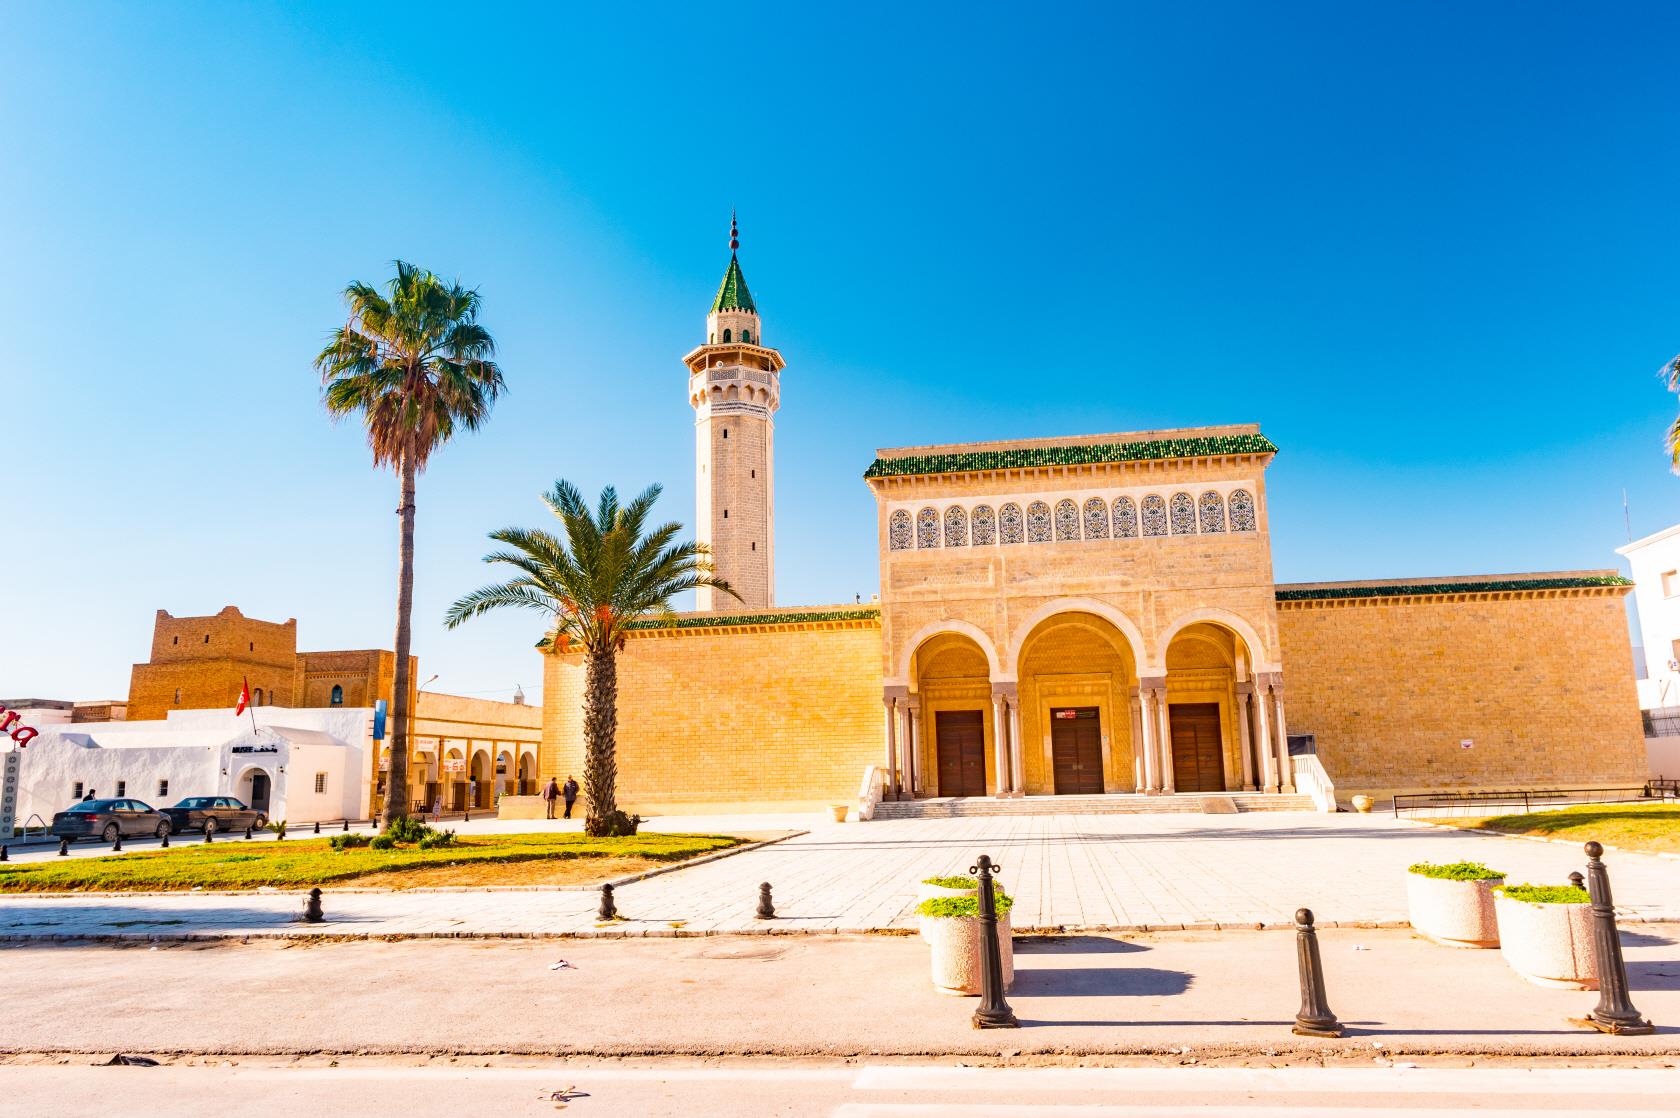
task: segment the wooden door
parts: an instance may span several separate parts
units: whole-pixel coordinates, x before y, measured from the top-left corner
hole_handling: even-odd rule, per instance
[[[984,796],[987,792],[985,771],[983,711],[935,711],[936,746],[938,761],[938,792],[940,796]]]
[[[1058,708],[1051,711],[1051,731],[1055,793],[1060,794],[1098,794],[1103,792],[1100,721],[1098,708]]]
[[[1221,729],[1218,703],[1200,704],[1171,704],[1169,711],[1175,788],[1180,792],[1224,792],[1225,788]]]

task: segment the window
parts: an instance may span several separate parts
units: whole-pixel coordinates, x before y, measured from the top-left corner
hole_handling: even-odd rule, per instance
[[[727,509],[723,509],[723,518],[728,520],[729,513]]]
[[[1005,544],[1019,544],[1024,542],[1024,523],[1021,506],[1012,502],[1002,506],[1000,513],[1001,542]]]
[[[1254,501],[1249,492],[1243,489],[1233,490],[1229,497],[1230,529],[1234,532],[1253,532],[1257,530]]]
[[[996,524],[994,510],[989,505],[979,505],[972,512],[972,543],[977,546],[996,544]]]
[[[1072,499],[1063,499],[1057,503],[1055,511],[1055,536],[1058,541],[1080,540],[1080,524],[1078,507]]]
[[[939,547],[940,538],[940,517],[936,510],[930,507],[919,511],[917,518],[917,546],[922,549]]]
[[[174,693],[174,704],[179,705],[181,701],[181,690],[177,688]]]
[[[177,635],[172,638],[172,645],[178,645],[179,641],[179,636]]]
[[[750,550],[756,552],[756,541],[751,543]]]
[[[756,479],[756,470],[753,468],[750,472],[750,477]]]
[[[729,343],[732,339],[732,334],[731,330],[726,328],[723,332],[723,343]]]
[[[891,550],[910,550],[913,546],[913,534],[911,517],[907,510],[900,509],[894,511],[889,518],[889,546]]]
[[[1158,494],[1150,494],[1143,499],[1141,516],[1144,536],[1167,536],[1168,519],[1165,499]]]
[[[1222,533],[1226,531],[1225,503],[1220,494],[1214,491],[1207,491],[1202,494],[1199,501],[1200,530],[1204,533]]]
[[[1137,512],[1135,502],[1129,497],[1120,497],[1114,501],[1112,510],[1113,526],[1113,536],[1117,539],[1137,537]]]
[[[327,773],[323,772],[316,772],[314,782],[314,790],[316,794],[325,794],[327,787]]]
[[[169,781],[166,779],[160,779],[158,783],[157,798],[161,800],[169,795]]]
[[[72,800],[80,801],[84,794],[84,785],[82,781],[78,781],[73,784]]]
[[[741,341],[747,344],[751,344],[752,340],[751,330],[743,329],[741,335]]]
[[[342,705],[344,697],[343,687],[340,685],[334,685],[331,691],[330,701],[331,705]]]
[[[1170,505],[1172,535],[1180,535],[1197,533],[1195,501],[1188,493],[1180,492],[1173,495]]]
[[[116,796],[120,798],[126,795],[126,781],[119,780],[116,785]]]
[[[1051,542],[1051,515],[1049,505],[1042,501],[1033,501],[1028,505],[1026,518],[1027,526],[1027,539],[1029,543]]]
[[[968,526],[966,510],[959,506],[953,505],[946,510],[944,520],[944,541],[946,547],[957,547],[966,546],[968,542]]]
[[[1083,517],[1084,537],[1089,540],[1108,538],[1109,518],[1108,505],[1100,498],[1090,498],[1085,502]]]
[[[1680,570],[1670,570],[1661,575],[1662,592],[1664,597],[1673,597],[1680,593]]]
[[[254,652],[254,642],[248,642],[248,650]]]
[[[204,638],[204,643],[209,645],[210,641],[210,635],[207,633]]]
[[[261,687],[254,690],[252,706],[258,706],[262,705],[263,699],[263,693]]]

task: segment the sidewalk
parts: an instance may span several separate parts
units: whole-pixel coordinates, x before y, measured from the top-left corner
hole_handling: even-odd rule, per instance
[[[941,996],[928,983],[929,948],[917,937],[728,937],[661,943],[642,941],[175,944],[154,947],[20,945],[0,948],[9,988],[3,1050],[180,1053],[500,1053],[631,1055],[755,1054],[833,1056],[1167,1053],[1200,1059],[1236,1054],[1298,1058],[1328,1056],[1369,1068],[1404,1053],[1680,1053],[1680,935],[1625,934],[1633,1002],[1661,1028],[1653,1037],[1609,1037],[1571,1027],[1564,1019],[1591,1011],[1597,994],[1537,988],[1513,975],[1497,952],[1440,948],[1397,931],[1342,929],[1321,933],[1329,1002],[1350,1031],[1342,1041],[1295,1037],[1289,1030],[1299,1003],[1294,936],[1266,931],[1017,940],[1016,983],[1008,997],[1024,1028],[979,1032],[969,1026],[976,999]]]

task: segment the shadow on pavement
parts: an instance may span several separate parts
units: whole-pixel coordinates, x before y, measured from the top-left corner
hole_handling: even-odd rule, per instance
[[[228,929],[275,928],[295,924],[302,902],[279,910],[237,907],[174,909],[163,907],[139,907],[121,903],[105,904],[58,905],[47,903],[7,908],[0,916],[0,934],[73,935],[95,935],[119,933],[142,933],[153,930],[194,931],[215,934]],[[355,917],[331,916],[329,922],[314,926],[327,932],[333,926],[359,922]]]
[[[1013,939],[1016,955],[1109,954],[1128,954],[1151,950],[1148,946],[1105,936],[1075,935],[1057,936],[1017,936]]]
[[[1176,996],[1187,992],[1193,983],[1193,977],[1185,972],[1144,967],[1075,967],[1071,968],[1051,968],[1017,969],[1010,997]]]
[[[1626,963],[1629,987],[1634,991],[1680,991],[1680,960],[1662,961],[1630,961]]]

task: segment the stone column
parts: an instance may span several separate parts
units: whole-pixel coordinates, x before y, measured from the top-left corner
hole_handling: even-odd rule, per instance
[[[1011,762],[1011,787],[1013,794],[1019,796],[1024,795],[1024,756],[1021,744],[1020,731],[1020,719],[1018,694],[1012,689],[1007,698],[1009,738],[1008,739]]]
[[[1280,791],[1284,793],[1294,793],[1296,789],[1293,780],[1292,765],[1288,750],[1288,744],[1283,701],[1283,682],[1280,676],[1274,674],[1272,684],[1274,723]]]
[[[1144,794],[1148,788],[1144,766],[1144,742],[1140,712],[1141,705],[1137,688],[1130,688],[1129,698],[1130,728],[1130,739],[1134,772],[1134,793]]]
[[[897,787],[900,797],[904,799],[912,798],[911,755],[910,696],[905,695],[898,697],[895,705],[897,722],[896,733],[898,743],[897,754],[899,768],[897,776]]]
[[[885,722],[885,757],[886,777],[883,790],[883,799],[891,800],[897,798],[899,789],[899,745],[897,704],[901,695],[907,697],[907,687],[888,686],[883,689],[883,698]]]
[[[1002,794],[1006,786],[1005,767],[1002,760],[1004,755],[1003,744],[1007,739],[1008,728],[1007,705],[1007,694],[995,685],[991,695],[993,715],[993,746],[994,776],[993,785],[998,795]]]
[[[1157,678],[1139,678],[1139,697],[1145,789],[1145,793],[1156,794],[1162,791],[1162,773],[1159,743],[1160,719],[1158,708],[1161,692],[1158,687],[1161,681]]]
[[[909,746],[907,750],[909,774],[907,784],[912,797],[921,795],[925,792],[923,729],[920,695],[912,695],[907,698],[909,734]]]
[[[1255,678],[1255,690],[1252,704],[1255,720],[1253,741],[1260,763],[1260,788],[1261,792],[1276,793],[1278,789],[1275,751],[1271,748],[1270,717],[1268,712],[1269,700],[1268,694],[1269,676],[1262,675]]]
[[[1170,707],[1167,688],[1163,680],[1158,692],[1157,706],[1160,724],[1159,743],[1161,755],[1162,793],[1167,795],[1176,794],[1175,776],[1173,766],[1172,743],[1170,721]]]
[[[1236,684],[1237,714],[1241,760],[1242,786],[1244,791],[1252,792],[1256,790],[1256,785],[1251,745],[1250,720],[1250,709],[1254,684],[1248,680]]]

